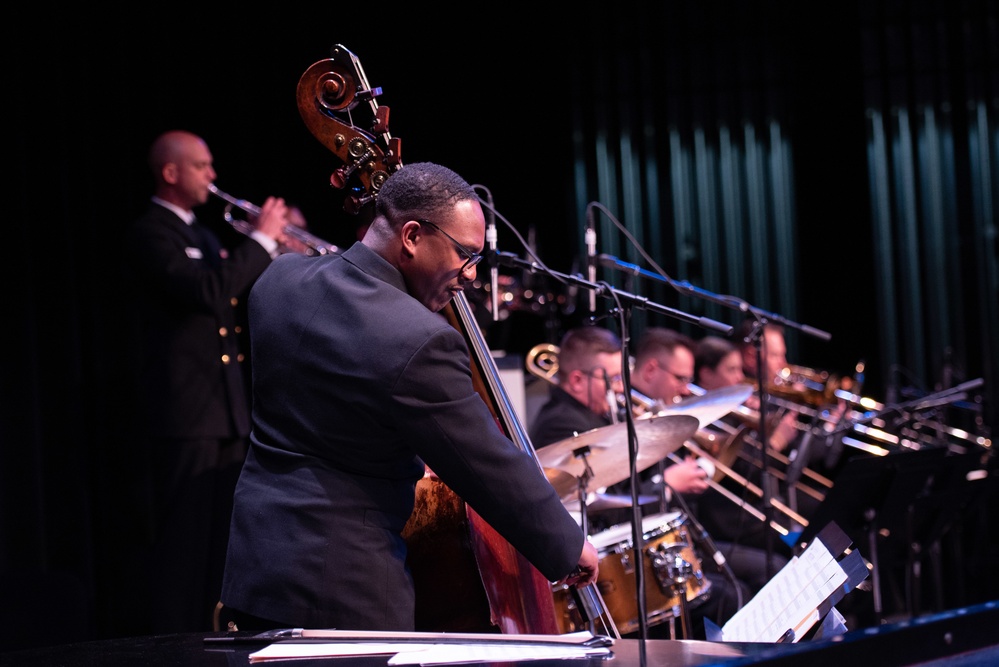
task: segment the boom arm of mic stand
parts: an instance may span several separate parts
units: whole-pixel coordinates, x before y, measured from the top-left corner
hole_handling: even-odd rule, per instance
[[[736,310],[753,314],[758,317],[765,318],[769,321],[782,324],[790,328],[797,329],[811,336],[827,341],[831,339],[831,334],[807,325],[799,324],[774,313],[763,310],[750,305],[744,301],[731,296],[719,295],[693,285],[686,281],[671,281],[656,273],[651,272],[631,263],[624,262],[613,256],[605,254],[599,254],[598,261],[605,267],[616,269],[631,275],[640,276],[668,284],[682,294],[697,296],[708,301]]]
[[[566,283],[589,289],[599,296],[612,296],[617,300],[631,306],[673,317],[727,335],[732,332],[733,326],[708,318],[697,316],[653,302],[648,299],[615,288],[605,283],[594,283],[579,276],[559,273],[537,263],[524,260],[514,254],[506,252],[495,252],[496,261],[502,265],[527,271],[531,273],[542,272]]]

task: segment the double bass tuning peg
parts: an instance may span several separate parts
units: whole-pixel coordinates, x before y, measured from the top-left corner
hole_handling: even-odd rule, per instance
[[[359,214],[366,205],[374,201],[375,196],[371,194],[354,194],[347,197],[344,204],[344,211],[353,216]]]

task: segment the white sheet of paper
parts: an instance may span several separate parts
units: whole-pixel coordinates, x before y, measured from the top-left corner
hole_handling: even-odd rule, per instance
[[[356,643],[334,642],[329,643],[317,642],[277,642],[249,655],[250,663],[304,658],[358,655],[391,655],[388,665],[425,665],[563,658],[579,658],[611,654],[607,647],[593,648],[574,646],[543,646],[527,644],[483,644],[479,643],[459,644],[425,644],[409,642],[395,643],[366,642]]]
[[[763,587],[750,602],[732,616],[721,630],[722,641],[766,642],[777,642],[788,629],[794,631],[796,642],[818,619],[818,607],[840,586],[846,583],[848,578],[846,573],[821,541],[815,539],[800,556],[794,558]]]
[[[409,650],[398,653],[388,661],[388,665],[432,665],[480,662],[515,661],[543,659],[583,658],[610,654],[610,648],[588,648],[567,646],[563,647],[503,644],[497,645],[475,644],[439,644],[432,647],[416,651]]]

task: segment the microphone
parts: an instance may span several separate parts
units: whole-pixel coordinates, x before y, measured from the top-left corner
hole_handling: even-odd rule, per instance
[[[492,316],[494,321],[499,321],[499,307],[498,264],[496,259],[497,243],[497,233],[493,199],[490,189],[485,189],[487,201],[487,222],[486,239],[491,255],[490,282],[491,292],[491,302]]]
[[[596,232],[593,225],[592,214],[592,209],[588,207],[586,217],[587,226],[586,228],[584,238],[587,247],[588,267],[588,280],[592,283],[596,283]],[[596,292],[591,289],[589,293],[589,309],[592,316],[596,311]]]
[[[697,520],[692,514],[688,512],[687,519],[691,525],[691,529],[690,534],[693,539],[701,548],[704,553],[714,561],[719,571],[724,573],[726,570],[727,561],[724,555],[715,544],[706,529]]]

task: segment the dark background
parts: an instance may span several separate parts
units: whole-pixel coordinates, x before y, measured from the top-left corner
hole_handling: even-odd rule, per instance
[[[390,132],[402,140],[403,162],[438,161],[491,190],[498,210],[524,234],[535,228],[539,253],[550,267],[567,273],[579,264],[581,216],[574,202],[570,123],[573,110],[570,77],[585,77],[608,50],[626,48],[631,31],[655,34],[661,26],[644,24],[642,6],[527,4],[497,8],[440,3],[430,7],[325,3],[316,8],[287,3],[256,10],[231,1],[208,7],[159,6],[114,12],[85,7],[56,11],[20,6],[7,21],[5,100],[10,213],[6,216],[8,259],[3,262],[7,301],[0,487],[0,567],[6,592],[30,605],[32,623],[41,623],[39,609],[62,604],[61,626],[78,639],[140,634],[144,627],[140,546],[147,534],[144,459],[129,431],[130,397],[127,381],[128,304],[121,298],[119,238],[152,192],[145,157],[151,139],[166,129],[186,128],[205,138],[214,154],[219,188],[258,204],[273,193],[300,204],[316,235],[341,245],[354,239],[354,219],[342,212],[343,196],[327,183],[338,162],[305,128],[294,100],[299,76],[339,43],[359,56],[371,84],[384,90],[379,103],[391,109]],[[725,2],[688,3],[723,36],[782,42],[794,119],[798,233],[802,259],[800,321],[833,333],[834,344],[792,341],[803,363],[838,370],[877,354],[870,323],[879,313],[865,286],[873,277],[863,126],[864,63],[861,58],[861,11],[852,3],[760,2],[765,18],[753,21],[751,8],[735,16]],[[696,62],[706,39],[692,24],[661,25],[662,38]],[[530,317],[517,344],[523,349],[555,333]],[[519,252],[517,240],[501,225],[499,248]],[[883,399],[886,379],[873,373],[869,391]],[[7,603],[6,627],[29,615]],[[967,596],[996,594],[994,576]],[[947,2],[914,4],[943,12]],[[711,87],[709,81],[694,81],[688,90]],[[579,318],[578,312],[555,325],[559,328]],[[214,201],[208,216],[222,213]]]

